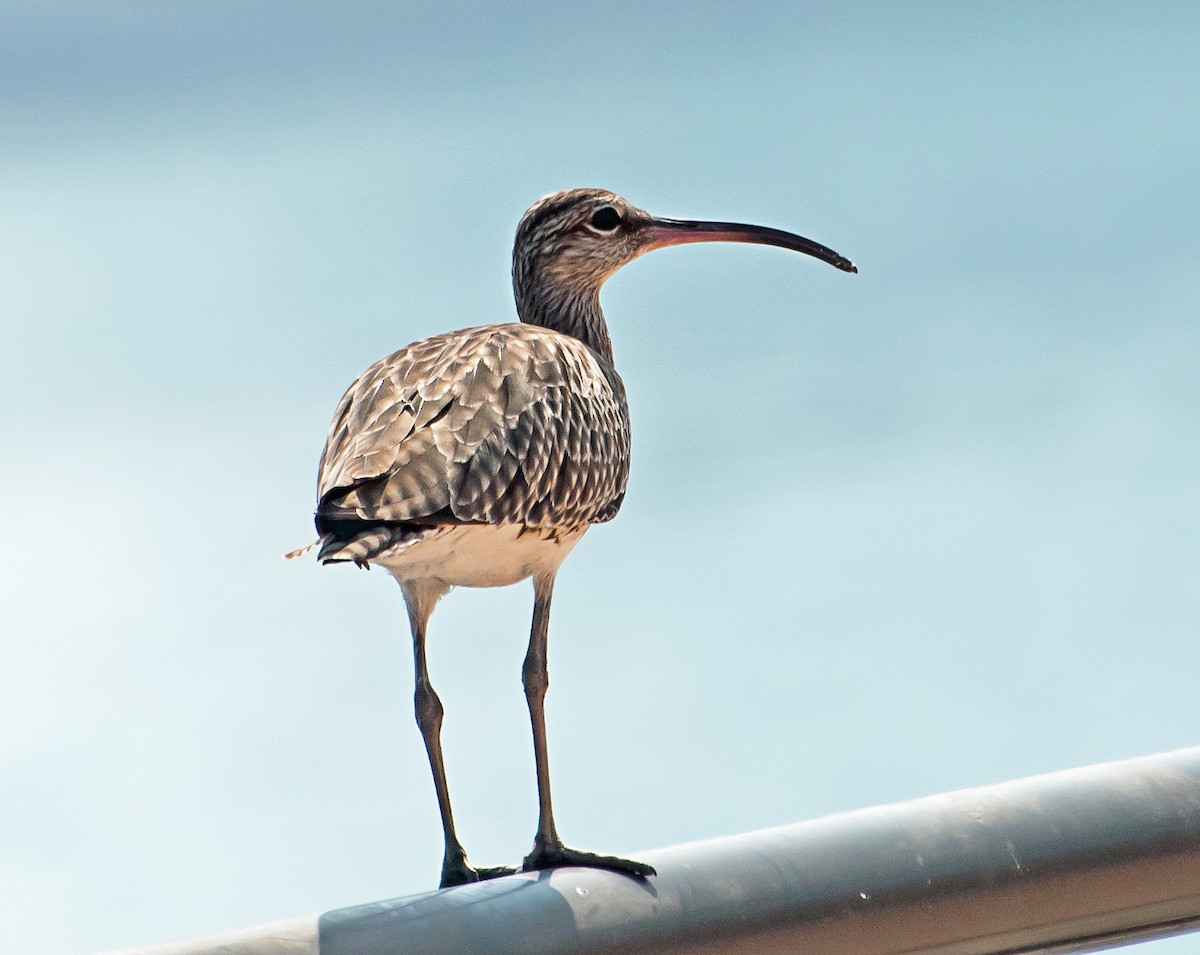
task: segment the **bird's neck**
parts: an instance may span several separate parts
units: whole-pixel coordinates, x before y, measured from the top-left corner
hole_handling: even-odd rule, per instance
[[[600,305],[598,290],[581,291],[560,285],[549,285],[527,291],[517,288],[517,311],[521,322],[538,325],[577,338],[611,363],[613,358],[612,345],[605,318]]]

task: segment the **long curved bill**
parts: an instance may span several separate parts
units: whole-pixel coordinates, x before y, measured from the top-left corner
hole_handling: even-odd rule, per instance
[[[823,245],[793,233],[766,227],[745,224],[669,219],[655,217],[645,228],[650,240],[645,250],[680,244],[700,242],[736,242],[771,245],[807,254],[846,272],[855,273],[859,270],[853,262]]]

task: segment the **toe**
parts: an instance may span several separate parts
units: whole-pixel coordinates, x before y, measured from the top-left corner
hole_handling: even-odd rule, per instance
[[[606,856],[563,847],[541,850],[537,848],[524,860],[523,871],[532,871],[572,866],[604,869],[636,878],[644,878],[656,874],[656,870],[648,864],[612,856]]]

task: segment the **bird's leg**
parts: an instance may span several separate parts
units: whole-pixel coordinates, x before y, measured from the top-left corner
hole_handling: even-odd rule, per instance
[[[564,846],[557,832],[553,817],[544,708],[544,701],[548,685],[547,649],[549,614],[555,574],[551,572],[534,578],[535,599],[530,641],[523,667],[523,683],[529,709],[533,733],[539,804],[539,821],[532,851],[524,860],[522,870],[530,871],[567,866],[578,866],[608,869],[639,878],[655,874],[655,870],[649,865],[629,860],[570,849]]]
[[[415,675],[414,705],[416,720],[424,741],[434,781],[443,830],[445,848],[439,887],[445,888],[509,874],[517,870],[510,867],[476,869],[468,863],[465,851],[456,835],[444,766],[440,737],[443,715],[442,704],[430,681],[426,658],[426,626],[434,605],[442,593],[433,588],[415,584],[402,584],[408,609],[413,638]]]

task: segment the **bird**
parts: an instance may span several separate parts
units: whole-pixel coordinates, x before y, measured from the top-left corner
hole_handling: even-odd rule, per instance
[[[403,591],[413,643],[415,716],[430,764],[445,842],[439,886],[446,888],[520,872],[577,866],[609,870],[641,880],[656,874],[646,863],[568,848],[557,832],[552,805],[544,703],[548,685],[547,644],[552,595],[559,566],[591,526],[613,520],[625,499],[630,459],[630,419],[625,387],[614,366],[612,343],[598,293],[615,271],[650,250],[686,243],[722,241],[764,244],[805,253],[848,273],[858,271],[853,262],[819,243],[785,231],[747,224],[656,218],[607,189],[579,188],[550,194],[533,203],[520,219],[514,245],[511,276],[519,321],[478,326],[418,340],[371,365],[351,384],[335,410],[319,465],[315,522],[319,540],[287,556],[291,558],[316,546],[322,564],[379,565],[394,577]],[[435,604],[454,587],[501,587],[529,579],[533,582],[533,616],[521,677],[532,727],[539,817],[532,849],[519,866],[472,866],[456,833],[440,738],[444,709],[430,679],[426,650],[426,630]]]

